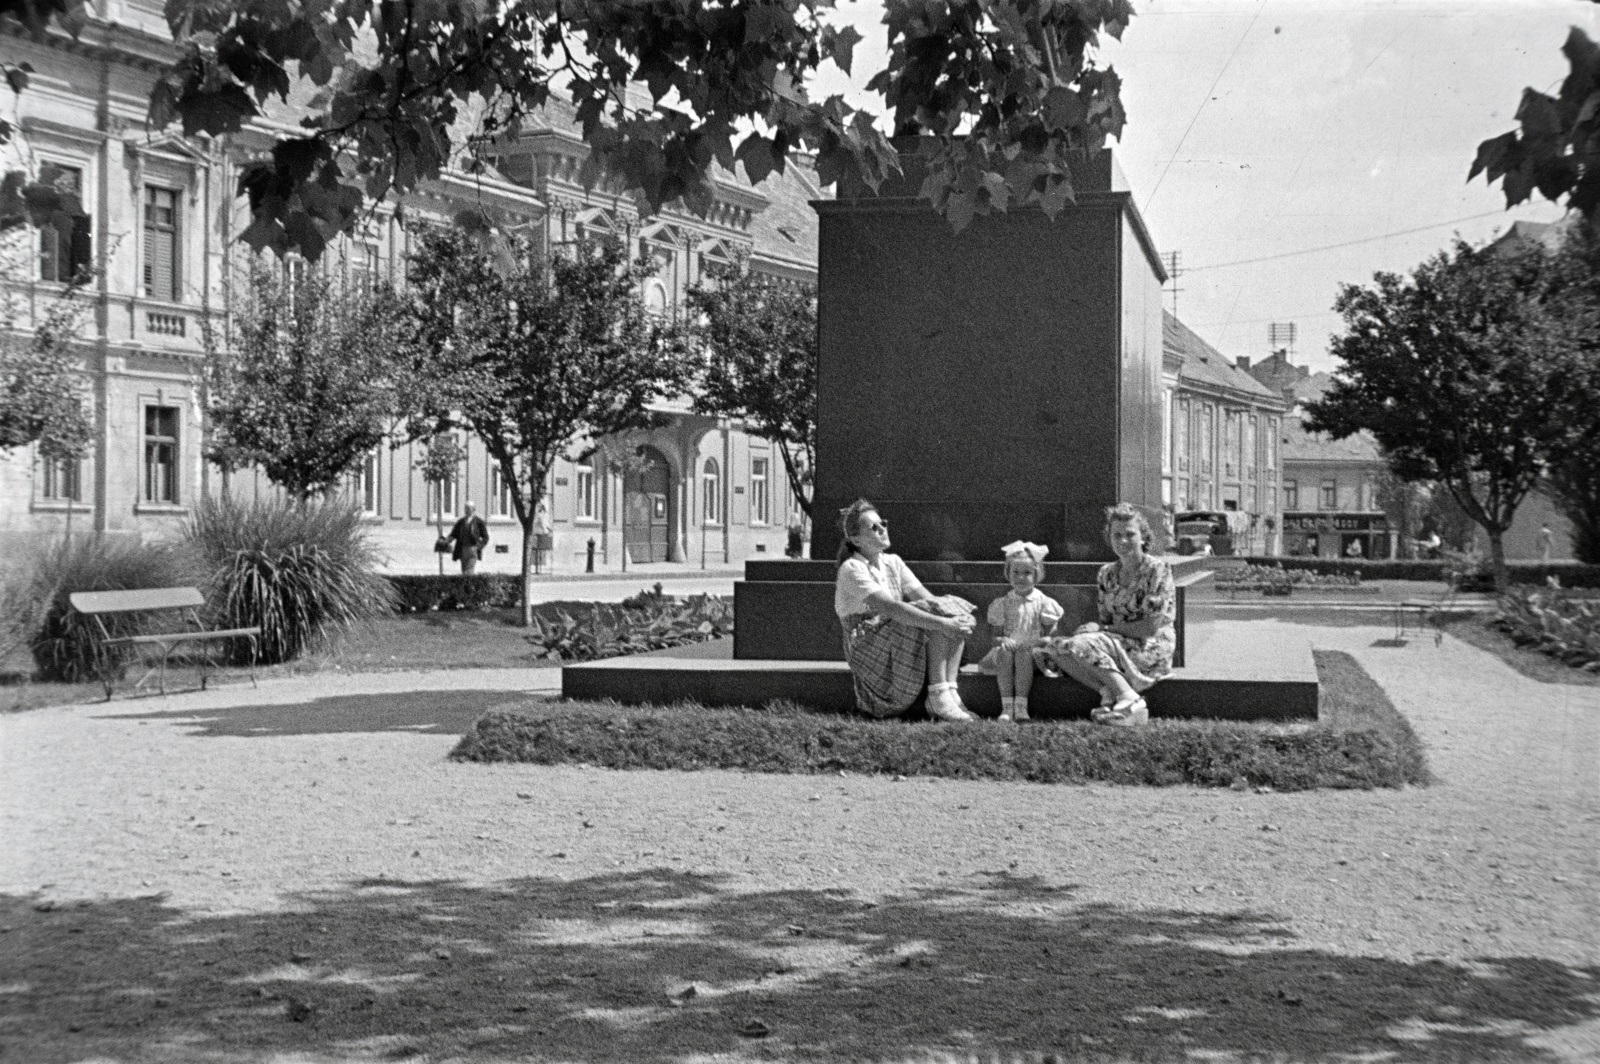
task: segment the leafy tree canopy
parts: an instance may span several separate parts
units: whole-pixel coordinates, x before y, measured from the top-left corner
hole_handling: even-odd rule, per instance
[[[184,55],[155,87],[149,113],[155,129],[180,120],[185,133],[234,133],[302,78],[318,88],[298,135],[279,137],[270,154],[244,168],[238,186],[254,217],[242,235],[252,246],[317,256],[330,238],[353,225],[364,203],[438,175],[458,150],[458,120],[472,116],[471,146],[515,136],[526,119],[553,98],[571,101],[590,151],[583,174],[591,184],[604,173],[641,192],[652,212],[674,201],[702,214],[713,200],[712,163],[731,171],[740,162],[753,182],[783,167],[791,150],[812,150],[824,185],[852,173],[874,188],[898,168],[898,154],[868,115],[836,97],[814,102],[804,86],[826,60],[849,72],[859,33],[827,23],[830,0],[505,0],[322,0],[300,4],[214,0],[168,0],[167,18]],[[1089,58],[1102,31],[1118,37],[1132,15],[1130,0],[888,0],[889,64],[870,81],[893,108],[897,132],[930,135],[930,173],[922,192],[960,228],[974,214],[1035,201],[1052,215],[1074,197],[1066,163],[1071,152],[1099,147],[1124,124],[1117,76]],[[644,84],[651,99],[640,104],[627,91]]]
[[[1535,189],[1552,202],[1566,197],[1568,206],[1600,222],[1600,47],[1578,27],[1573,27],[1562,49],[1571,67],[1557,97],[1526,87],[1515,117],[1520,128],[1481,142],[1467,180],[1482,172],[1490,184],[1501,181],[1508,208],[1527,200]]]
[[[409,269],[415,328],[402,403],[418,436],[456,427],[476,434],[499,469],[523,531],[523,624],[531,624],[530,584],[536,507],[553,463],[579,443],[654,425],[660,420],[648,407],[653,400],[682,391],[690,369],[666,341],[666,329],[645,311],[638,291],[653,269],[642,262],[630,265],[621,246],[578,244],[546,261],[519,242],[512,245],[513,270],[506,271],[461,229],[427,231]]]
[[[793,493],[808,517],[811,512],[810,484],[815,461],[817,390],[816,292],[811,286],[764,276],[741,264],[713,271],[711,285],[697,285],[688,291],[689,323],[683,339],[702,362],[694,399],[696,411],[743,420],[747,430],[778,445]]]
[[[1308,405],[1307,428],[1341,438],[1369,429],[1390,457],[1392,470],[1406,480],[1438,480],[1490,537],[1498,582],[1505,581],[1501,536],[1567,432],[1560,418],[1551,415],[1563,407],[1584,324],[1553,290],[1551,262],[1542,249],[1474,248],[1459,239],[1453,248],[1420,265],[1410,278],[1380,272],[1371,287],[1344,285],[1334,305],[1345,321],[1345,333],[1334,338],[1331,351],[1343,364],[1325,397]]]
[[[313,269],[289,280],[278,270],[257,261],[252,264],[246,301],[237,318],[234,342],[224,347],[213,333],[207,332],[208,419],[213,435],[207,454],[225,469],[258,465],[270,480],[300,499],[335,488],[381,442],[396,407],[396,380],[390,360],[405,320],[398,299],[385,288],[373,292],[345,286]]]

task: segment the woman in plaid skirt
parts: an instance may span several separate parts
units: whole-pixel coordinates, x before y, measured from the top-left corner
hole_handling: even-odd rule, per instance
[[[901,713],[911,705],[927,685],[927,713],[936,719],[958,721],[977,719],[961,702],[956,685],[965,640],[975,625],[970,609],[933,597],[898,556],[887,552],[890,542],[886,523],[869,501],[859,500],[841,512],[842,541],[834,604],[844,632],[845,651],[859,708],[870,716],[885,717]]]

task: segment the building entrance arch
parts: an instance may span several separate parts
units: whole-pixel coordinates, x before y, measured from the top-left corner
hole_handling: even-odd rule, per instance
[[[630,562],[638,563],[670,561],[672,556],[672,540],[674,535],[672,485],[669,464],[660,451],[650,445],[643,445],[636,450],[641,463],[638,469],[627,473],[624,479],[624,548]]]

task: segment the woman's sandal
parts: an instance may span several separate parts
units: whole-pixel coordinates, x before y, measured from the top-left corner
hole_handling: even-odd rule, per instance
[[[1117,702],[1102,713],[1097,711],[1094,719],[1098,723],[1114,726],[1130,727],[1148,722],[1148,706],[1143,698],[1136,694],[1131,697]]]

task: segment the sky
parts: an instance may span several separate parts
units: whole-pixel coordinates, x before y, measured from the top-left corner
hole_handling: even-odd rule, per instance
[[[1119,40],[1103,38],[1097,60],[1120,74],[1128,127],[1112,147],[1159,250],[1181,254],[1176,313],[1225,356],[1266,357],[1270,322],[1296,324],[1295,361],[1321,371],[1334,369],[1327,342],[1342,322],[1331,309],[1341,283],[1370,284],[1376,271],[1407,272],[1460,237],[1481,244],[1519,220],[1550,222],[1562,217],[1562,208],[1539,197],[1508,211],[1499,185],[1465,180],[1480,141],[1515,128],[1514,114],[1525,86],[1555,94],[1569,67],[1559,49],[1574,24],[1600,40],[1600,4],[1574,0],[1134,0],[1137,14]],[[842,91],[851,104],[882,114],[882,99],[861,87],[887,60],[880,2],[840,0],[831,21],[862,31],[849,80],[828,66],[810,89],[814,99]]]

